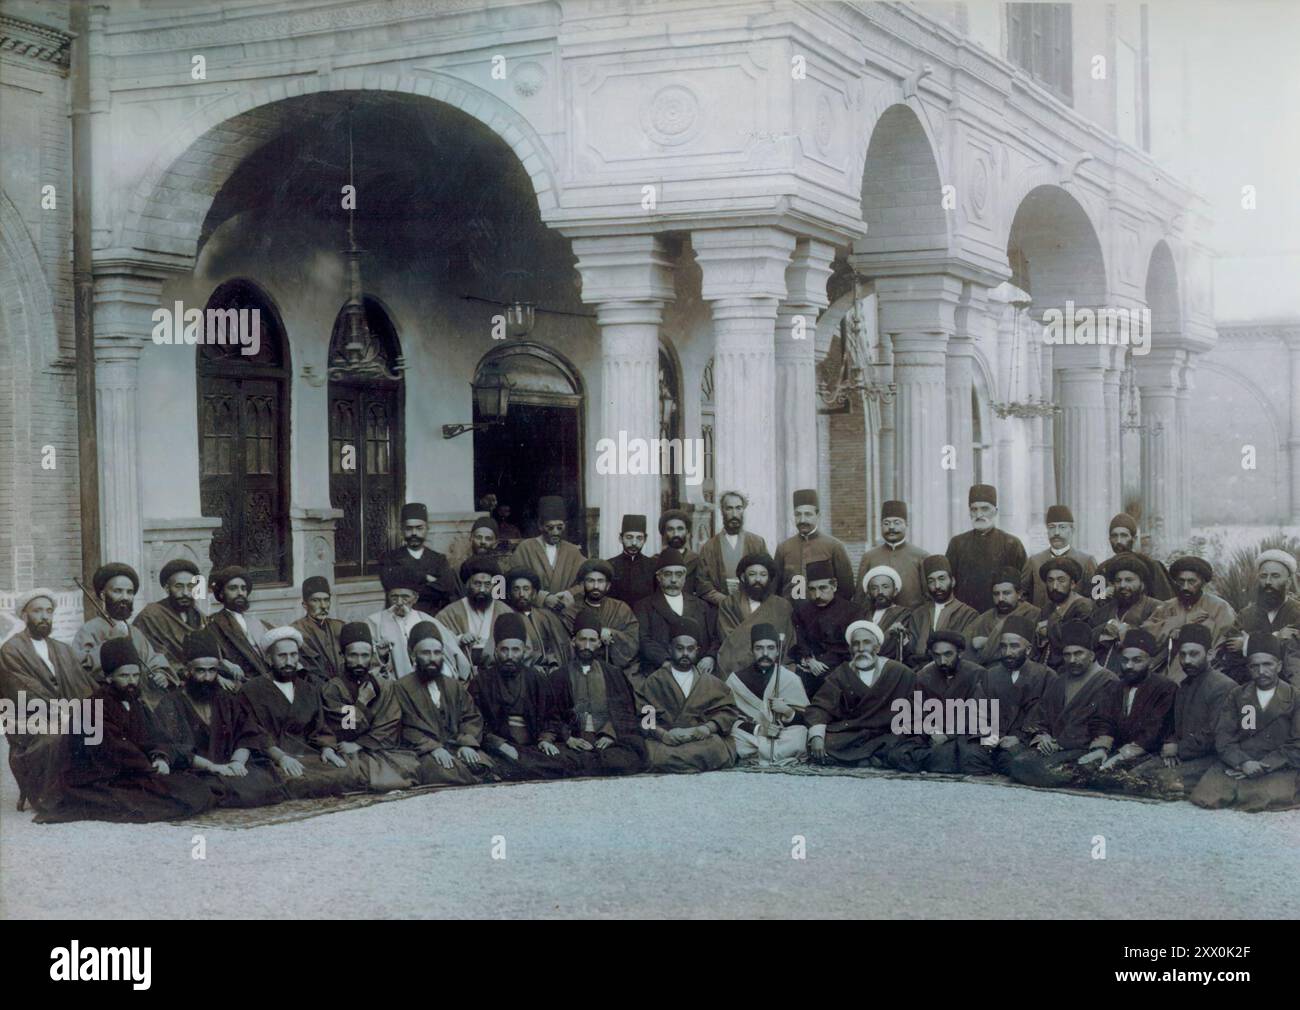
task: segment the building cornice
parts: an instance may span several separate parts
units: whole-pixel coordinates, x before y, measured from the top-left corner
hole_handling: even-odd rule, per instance
[[[0,55],[16,54],[37,62],[46,64],[66,70],[70,62],[70,51],[73,35],[0,13]]]

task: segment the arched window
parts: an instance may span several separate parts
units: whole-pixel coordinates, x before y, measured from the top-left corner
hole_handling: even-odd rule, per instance
[[[398,337],[389,317],[377,300],[363,297],[364,316],[355,313],[351,302],[338,314],[331,337],[329,359],[330,498],[332,506],[343,511],[335,530],[335,578],[344,578],[378,573],[380,558],[398,538],[398,511],[403,495],[402,448],[402,361]]]
[[[288,474],[289,360],[282,324],[269,298],[249,280],[231,280],[216,289],[206,305],[204,335],[197,357],[201,514],[222,518],[222,526],[213,533],[210,555],[214,568],[236,563],[247,568],[256,582],[289,582]],[[240,325],[241,335],[256,333],[256,340],[208,343],[220,329],[212,321],[223,320],[228,338],[231,325]],[[257,354],[242,353],[256,345]]]

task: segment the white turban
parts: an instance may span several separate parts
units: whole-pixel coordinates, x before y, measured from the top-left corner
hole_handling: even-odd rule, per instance
[[[1271,549],[1263,552],[1256,558],[1256,565],[1257,569],[1265,563],[1270,561],[1278,563],[1285,567],[1293,579],[1297,574],[1297,561],[1291,554],[1279,549]]]
[[[291,639],[296,642],[300,649],[304,646],[304,641],[300,631],[288,625],[269,629],[263,636],[261,644],[263,652],[269,652],[274,644],[280,640]]]
[[[851,623],[847,628],[845,634],[845,639],[846,643],[851,645],[853,635],[858,630],[865,629],[875,638],[877,645],[883,644],[884,638],[884,634],[880,627],[873,622],[865,620],[858,620]]]
[[[47,588],[42,587],[32,589],[18,595],[15,604],[15,615],[22,620],[26,607],[34,600],[40,598],[48,598],[52,604],[57,605],[55,592]]]
[[[884,565],[878,565],[867,571],[862,580],[862,588],[865,592],[873,579],[880,576],[888,576],[894,584],[896,593],[901,592],[902,586],[901,576],[894,568]]]

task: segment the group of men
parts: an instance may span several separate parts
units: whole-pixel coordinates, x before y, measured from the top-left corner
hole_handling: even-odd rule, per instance
[[[565,502],[550,496],[538,502],[538,533],[504,554],[497,520],[483,515],[470,528],[470,557],[457,569],[428,545],[428,509],[414,502],[401,509],[402,544],[382,559],[385,606],[360,622],[332,618],[333,587],[321,576],[301,584],[302,617],[270,628],[252,612],[253,577],[243,567],[218,568],[206,581],[218,611],[206,616],[195,603],[198,565],[175,559],[159,572],[164,596],[134,613],[140,577],[126,564],[105,564],[91,580],[100,615],[82,626],[71,647],[52,638],[54,593],[33,589],[17,601],[24,629],[0,646],[0,696],[89,700],[105,711],[103,741],[59,733],[10,735],[10,763],[24,797],[42,821],[85,819],[155,820],[192,815],[218,805],[249,806],[358,791],[594,775],[716,770],[747,760],[776,766],[800,762],[967,774],[1004,774],[1029,785],[1071,785],[1190,797],[1196,804],[1260,809],[1294,804],[1300,757],[1300,606],[1294,598],[1296,559],[1277,549],[1259,555],[1257,601],[1239,613],[1206,589],[1214,573],[1199,557],[1178,558],[1168,567],[1136,550],[1137,523],[1122,513],[1109,524],[1113,556],[1101,563],[1073,546],[1074,516],[1059,504],[1047,512],[1048,549],[1030,558],[1019,539],[997,528],[997,489],[976,484],[969,495],[972,526],[935,555],[909,542],[906,503],[884,503],[880,543],[865,552],[855,577],[845,545],[822,530],[816,491],[797,491],[792,502],[796,533],[769,554],[765,540],[744,528],[747,498],[732,490],[719,497],[722,530],[693,551],[688,514],[673,509],[660,517],[661,551],[649,556],[645,516],[623,516],[617,557],[589,560],[567,538]],[[914,707],[936,717],[899,722]]]

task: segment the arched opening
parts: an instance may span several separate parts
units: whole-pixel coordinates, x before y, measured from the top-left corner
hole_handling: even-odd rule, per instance
[[[254,581],[280,583],[290,581],[288,505],[289,443],[289,354],[279,314],[266,294],[250,281],[236,278],[219,286],[208,299],[205,315],[206,337],[197,354],[201,514],[221,518],[222,524],[214,533],[209,554],[214,568],[236,563],[248,568]],[[245,354],[252,344],[206,342],[214,335],[207,321],[232,310],[236,312],[240,327],[257,326],[257,353]]]

